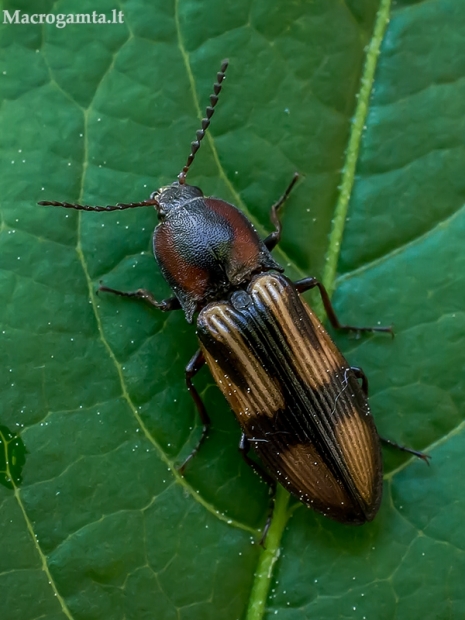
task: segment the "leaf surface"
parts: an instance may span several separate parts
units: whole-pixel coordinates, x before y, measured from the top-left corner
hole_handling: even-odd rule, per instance
[[[363,0],[290,3],[128,0],[117,7],[124,12],[124,23],[103,25],[2,25],[0,29],[1,100],[0,307],[1,428],[0,497],[3,551],[0,555],[1,615],[7,619],[207,619],[310,618],[445,619],[463,616],[464,486],[460,484],[464,450],[464,193],[465,138],[463,109],[465,10],[460,3],[444,0],[413,3]],[[396,337],[336,338],[351,363],[362,366],[369,377],[372,409],[381,434],[432,454],[431,467],[386,450],[385,498],[376,521],[360,528],[345,527],[314,514],[280,494],[266,552],[257,545],[268,510],[267,489],[237,455],[239,431],[231,413],[205,370],[195,380],[213,420],[211,435],[182,478],[176,468],[196,443],[201,428],[184,383],[184,367],[197,348],[194,330],[179,313],[160,314],[139,303],[96,293],[99,283],[125,290],[147,287],[160,299],[170,295],[151,255],[151,233],[157,217],[151,208],[109,214],[83,213],[36,206],[43,199],[102,204],[143,200],[155,189],[174,180],[184,164],[221,60],[229,56],[230,66],[213,124],[188,176],[191,183],[242,208],[263,235],[270,231],[269,209],[297,170],[302,177],[285,210],[283,241],[276,255],[291,276],[318,275],[334,292],[335,307],[345,323],[394,324]],[[108,0],[57,2],[5,2],[5,9],[27,13],[107,13],[116,7]],[[23,442],[27,452],[12,462],[13,441]]]

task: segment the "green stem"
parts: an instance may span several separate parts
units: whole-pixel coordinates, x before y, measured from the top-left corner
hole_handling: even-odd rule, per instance
[[[289,515],[287,510],[290,494],[282,487],[278,483],[272,521],[265,542],[265,546],[260,554],[257,568],[254,578],[254,582],[250,598],[246,616],[246,620],[261,620],[263,617],[274,566],[279,556],[281,540],[283,532],[288,520]]]
[[[346,220],[349,202],[355,179],[355,174],[363,132],[368,114],[373,81],[381,45],[389,19],[391,0],[381,0],[380,7],[378,12],[372,37],[368,47],[367,55],[361,81],[361,86],[350,135],[341,182],[341,187],[337,203],[335,208],[335,212],[322,281],[331,296],[334,291],[336,271]]]

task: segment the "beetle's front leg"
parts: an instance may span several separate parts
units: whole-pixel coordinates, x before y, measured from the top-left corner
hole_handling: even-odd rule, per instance
[[[205,364],[205,360],[202,351],[198,350],[187,365],[185,371],[186,384],[190,394],[193,399],[203,424],[202,434],[197,444],[179,468],[179,472],[183,473],[187,464],[195,455],[198,451],[200,447],[207,437],[209,428],[211,422],[199,393],[192,382],[192,379]]]
[[[279,199],[271,208],[270,218],[275,227],[275,231],[274,231],[264,239],[264,243],[268,250],[273,250],[280,241],[282,230],[282,224],[280,221],[278,214],[280,207],[284,204],[298,179],[299,174],[295,173],[289,185],[283,195]]]
[[[145,289],[140,289],[130,292],[125,292],[104,286],[100,286],[97,292],[108,292],[119,296],[131,298],[142,299],[152,306],[162,311],[168,311],[180,309],[181,307],[179,300],[174,296],[161,301],[157,301],[152,293]]]
[[[346,325],[341,324],[338,319],[326,289],[323,284],[314,277],[308,277],[293,283],[299,293],[303,293],[316,287],[318,287],[326,313],[331,324],[335,329],[348,331],[361,332],[387,332],[394,336],[392,327],[388,326],[362,327]]]

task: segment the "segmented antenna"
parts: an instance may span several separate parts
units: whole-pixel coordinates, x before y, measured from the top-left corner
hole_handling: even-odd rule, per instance
[[[184,167],[178,176],[179,184],[185,184],[185,178],[199,148],[202,140],[205,135],[206,131],[210,124],[219,95],[222,88],[222,83],[225,77],[225,73],[229,63],[228,58],[222,61],[220,70],[217,74],[217,81],[213,86],[214,93],[210,95],[210,104],[206,109],[206,117],[201,120],[201,128],[196,133],[197,139],[191,143],[191,152]]]
[[[42,206],[56,206],[73,209],[87,211],[110,211],[121,210],[145,206],[154,206],[159,203],[154,199],[149,199],[144,201],[132,203],[118,203],[117,205],[95,206],[83,205],[65,202],[49,201],[41,201],[37,203]]]

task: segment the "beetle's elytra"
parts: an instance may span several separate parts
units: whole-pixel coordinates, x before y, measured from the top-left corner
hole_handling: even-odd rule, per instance
[[[223,60],[206,113],[186,164],[175,182],[154,192],[149,200],[104,207],[45,201],[38,204],[93,211],[108,211],[147,206],[155,206],[159,221],[153,236],[154,254],[163,275],[173,291],[173,297],[159,302],[147,289],[126,293],[102,286],[99,290],[142,299],[163,312],[183,308],[187,320],[191,323],[195,314],[200,348],[186,367],[186,382],[203,423],[202,437],[184,464],[195,454],[206,437],[210,420],[192,379],[205,362],[236,416],[242,430],[240,450],[247,463],[274,487],[276,480],[308,506],[340,522],[360,524],[373,519],[379,507],[382,493],[382,463],[379,438],[367,401],[367,381],[362,371],[349,365],[300,294],[318,286],[329,319],[335,328],[390,332],[390,328],[353,328],[339,324],[324,286],[312,277],[293,283],[282,274],[283,270],[270,254],[282,236],[278,210],[287,198],[297,179],[296,174],[285,193],[271,208],[271,220],[276,229],[262,241],[250,221],[235,207],[217,198],[205,197],[199,188],[186,184],[185,179],[212,117],[228,64]],[[251,445],[260,457],[265,469],[248,456]]]
[[[247,289],[234,292],[228,302],[213,302],[201,310],[197,323],[201,349],[212,374],[236,415],[247,438],[267,468],[280,483],[302,501],[329,516],[346,523],[362,523],[373,518],[379,506],[382,489],[382,466],[379,438],[364,395],[354,373],[308,306],[301,299],[296,287],[283,274],[263,273],[253,277]]]

